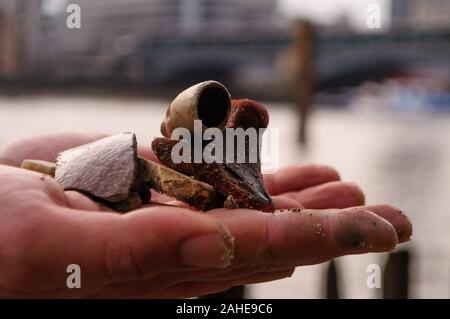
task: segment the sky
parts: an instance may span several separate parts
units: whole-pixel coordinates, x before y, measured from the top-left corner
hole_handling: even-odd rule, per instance
[[[279,5],[279,10],[283,13],[291,17],[296,17],[309,18],[321,24],[331,24],[345,14],[349,19],[352,26],[358,29],[362,29],[366,28],[366,23],[367,15],[366,10],[369,5],[374,4],[378,4],[381,9],[381,17],[382,23],[389,24],[390,0],[310,0],[306,1],[302,0],[280,0]]]

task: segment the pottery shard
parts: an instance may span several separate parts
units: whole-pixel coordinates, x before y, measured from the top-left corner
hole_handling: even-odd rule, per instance
[[[55,179],[64,186],[65,190],[76,190],[109,202],[117,202],[127,200],[135,183],[137,171],[137,144],[135,134],[129,133],[123,133],[98,140],[60,153],[57,159],[57,165],[55,173]]]

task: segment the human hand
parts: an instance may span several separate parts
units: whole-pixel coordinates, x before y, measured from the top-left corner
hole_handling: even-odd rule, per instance
[[[407,217],[394,208],[384,205],[364,207],[364,195],[355,185],[339,181],[339,176],[333,169],[314,165],[290,167],[265,177],[265,183],[278,209],[299,208],[295,211],[281,211],[271,214],[241,209],[217,209],[203,214],[184,207],[152,205],[123,215],[108,211],[78,192],[65,191],[51,177],[0,164],[0,295],[15,297],[189,297],[216,292],[238,285],[269,281],[290,276],[296,266],[320,263],[338,256],[371,252],[391,251],[398,243],[409,239],[412,229]],[[91,141],[101,135],[59,134],[16,141],[0,149],[0,162],[17,167],[26,158],[53,160],[60,151]],[[69,289],[66,285],[68,264],[78,264],[81,269],[81,289]],[[142,147],[139,155],[155,159],[148,148]],[[176,204],[162,194],[152,198],[157,201]]]

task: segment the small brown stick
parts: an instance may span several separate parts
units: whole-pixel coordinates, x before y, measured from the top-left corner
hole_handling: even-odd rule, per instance
[[[55,176],[56,164],[51,162],[40,160],[33,160],[27,159],[22,162],[21,167],[21,168],[36,172],[45,174],[50,176],[53,177]]]

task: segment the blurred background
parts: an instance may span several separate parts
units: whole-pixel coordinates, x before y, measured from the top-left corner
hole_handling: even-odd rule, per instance
[[[391,203],[409,214],[415,228],[412,241],[390,254],[373,254],[340,258],[331,263],[299,268],[291,279],[245,287],[245,296],[257,298],[380,298],[398,297],[421,298],[450,298],[450,184],[450,0],[320,0],[311,2],[291,0],[27,0],[0,0],[0,144],[15,138],[43,133],[66,131],[136,132],[140,143],[148,143],[159,134],[159,126],[170,100],[182,89],[203,80],[215,79],[224,83],[235,98],[246,97],[262,101],[269,109],[271,126],[280,130],[281,144],[279,157],[281,165],[314,162],[335,166],[345,180],[356,181],[365,190],[367,203]],[[382,288],[369,288],[366,283],[369,264],[379,264],[383,271]],[[69,4],[79,4],[81,28],[71,28],[74,11],[67,10]]]

